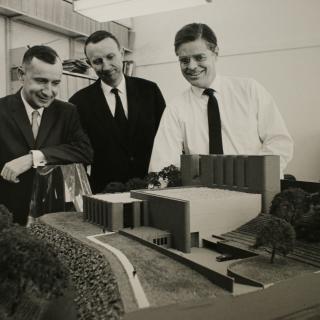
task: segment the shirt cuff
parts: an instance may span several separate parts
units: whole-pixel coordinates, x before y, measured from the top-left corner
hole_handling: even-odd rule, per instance
[[[46,159],[43,153],[39,150],[32,150],[29,152],[31,152],[33,159],[33,168],[36,168],[41,166],[45,166],[47,163]]]

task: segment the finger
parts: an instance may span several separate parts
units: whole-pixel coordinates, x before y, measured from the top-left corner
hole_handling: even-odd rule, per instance
[[[7,173],[6,175],[7,169],[6,165],[5,165],[2,170],[1,172],[1,176],[4,177],[6,177]]]
[[[7,180],[11,182],[15,182],[16,178],[17,180],[17,176],[16,172],[12,171],[13,170],[8,170],[6,173]]]
[[[10,180],[11,182],[18,183],[19,181],[19,180],[16,173],[14,171],[11,175]]]
[[[6,168],[5,167],[2,171],[1,176],[4,178],[2,179],[9,180],[10,178],[10,173],[8,169]]]
[[[11,182],[18,183],[19,181],[19,179],[17,177],[17,173],[11,169],[10,169],[6,164],[1,172],[1,175],[3,178],[4,179]]]

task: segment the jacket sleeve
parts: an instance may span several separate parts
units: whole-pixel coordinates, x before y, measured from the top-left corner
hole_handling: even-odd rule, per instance
[[[75,107],[68,109],[69,113],[65,116],[67,117],[66,129],[63,135],[62,142],[63,143],[59,144],[42,148],[40,150],[44,155],[46,159],[47,164],[60,164],[77,163],[90,164],[93,160],[93,151],[89,139],[83,130],[80,121],[78,113]]]
[[[158,129],[162,115],[166,105],[165,101],[161,92],[158,86],[156,84],[155,86],[155,90],[154,94],[155,104],[156,122],[156,129]]]

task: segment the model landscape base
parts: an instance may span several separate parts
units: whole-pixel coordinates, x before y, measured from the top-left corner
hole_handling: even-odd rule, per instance
[[[187,256],[198,248],[208,248],[222,254],[229,254],[230,249],[236,258],[252,256],[252,252],[235,248],[226,248],[220,243],[213,240],[212,235],[219,236],[236,229],[254,218],[260,213],[266,211],[274,195],[280,192],[280,168],[278,156],[234,156],[212,155],[182,155],[181,160],[181,174],[183,187],[177,188],[146,190],[137,190],[121,194],[101,194],[90,196],[84,196],[84,206],[85,220],[94,224],[101,226],[103,230],[114,231],[119,231],[128,236],[141,241],[186,264],[205,275],[210,280],[228,290],[232,292],[234,279],[228,276],[227,268],[222,271],[217,271],[202,261],[193,260]]]
[[[247,278],[241,278],[241,274],[231,275],[229,276],[236,276],[235,283],[242,282],[250,285],[258,291],[247,294],[242,294],[234,298],[229,295],[220,295],[214,298],[209,296],[196,299],[187,303],[181,303],[165,307],[154,308],[150,308],[134,312],[130,311],[125,315],[125,319],[175,319],[175,315],[179,314],[181,319],[195,319],[195,312],[204,319],[211,319],[209,310],[216,312],[215,318],[220,319],[255,319],[254,315],[256,312],[252,306],[256,305],[261,313],[261,319],[268,319],[278,317],[296,312],[303,319],[309,319],[302,316],[319,314],[319,308],[315,308],[315,301],[319,301],[320,287],[315,285],[319,279],[319,273],[308,272],[310,274],[300,275],[294,279],[293,278],[277,283],[270,287],[268,286],[263,290],[259,290],[259,284],[261,289],[262,284],[256,283],[246,283]],[[85,239],[87,234],[95,234],[99,233],[99,227],[83,222],[78,213],[62,213],[50,214],[43,217],[42,220],[57,229],[66,231],[77,238]],[[217,242],[217,246],[222,246],[222,250],[229,250],[235,246],[240,253],[243,248],[246,253],[248,246],[253,242],[240,244],[235,241],[236,237],[246,239],[245,235],[249,234],[251,239],[254,239],[254,231],[257,225],[261,223],[269,215],[260,215],[244,226],[215,239]],[[41,231],[40,235],[42,239],[52,238],[53,242],[57,239],[50,227],[50,233],[45,227],[44,229],[37,227],[37,231]],[[137,229],[127,229],[123,231],[134,233],[144,229],[141,233],[144,237],[148,236],[149,228],[142,227]],[[132,245],[132,250],[141,250],[135,241],[126,241]],[[123,285],[119,285],[121,297],[124,298],[123,293],[128,291],[127,287],[121,289]],[[91,258],[88,254],[86,257],[86,265],[90,265]],[[96,295],[100,289],[97,286],[90,294]],[[79,277],[79,284],[83,284],[83,280],[77,271],[75,276]],[[158,251],[164,252],[163,248],[159,246],[153,245]],[[139,269],[138,273],[139,277],[143,277],[144,271]],[[282,308],[274,308],[274,304],[281,304]],[[198,283],[200,279],[196,278],[191,281],[195,281],[195,287]],[[108,236],[102,236],[109,244]],[[144,259],[143,249],[141,252],[141,260]],[[108,282],[103,281],[100,285],[103,283],[109,288]],[[62,245],[66,241],[60,242],[54,245]],[[180,255],[174,250],[170,250],[178,256]],[[145,264],[146,268],[150,269],[150,264]],[[311,252],[305,251],[305,257]],[[241,306],[235,306],[240,300]],[[116,242],[112,241],[111,244],[117,246]],[[105,298],[111,301],[108,294]],[[59,239],[62,236],[58,230]],[[190,305],[195,307],[190,311]],[[241,260],[253,259],[249,257]],[[92,276],[94,277],[95,271],[92,271]],[[318,253],[320,252],[319,248],[320,244],[318,244]],[[120,268],[113,269],[118,272]],[[308,308],[308,313],[303,309]],[[175,290],[180,291],[179,286]],[[228,307],[232,305],[231,311]],[[318,261],[320,266],[320,256]],[[157,274],[157,269],[153,271]],[[286,297],[290,297],[289,302]],[[302,256],[301,251],[298,255]],[[252,252],[255,254],[261,252]],[[193,290],[191,287],[187,290]],[[91,311],[96,309],[92,307]],[[152,247],[149,242],[148,246]],[[248,311],[243,312],[244,309]],[[248,316],[250,313],[252,317]],[[270,316],[272,313],[274,317]],[[64,250],[65,253],[69,252]]]

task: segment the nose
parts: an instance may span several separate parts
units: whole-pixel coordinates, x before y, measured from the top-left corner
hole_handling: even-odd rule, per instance
[[[42,94],[46,96],[46,97],[50,97],[54,96],[57,90],[57,88],[51,83],[49,82],[45,84],[44,85],[42,89]]]
[[[50,96],[52,91],[52,85],[50,83],[46,83],[46,85],[45,83],[42,89],[42,93],[47,96]]]
[[[191,57],[189,61],[188,68],[189,69],[195,69],[197,67],[197,63],[195,59]]]
[[[107,70],[110,69],[110,62],[105,58],[103,59],[102,70],[105,71]]]

